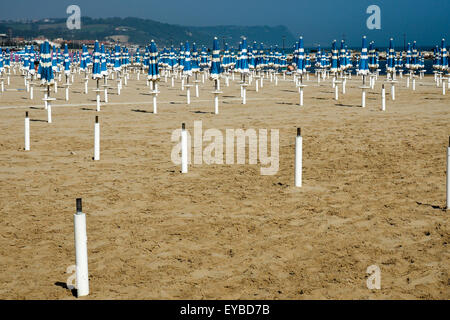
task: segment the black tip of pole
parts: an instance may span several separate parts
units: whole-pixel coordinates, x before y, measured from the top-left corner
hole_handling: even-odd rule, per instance
[[[95,122],[98,123],[98,116],[95,116]]]
[[[450,135],[449,137],[449,148],[450,146]]]
[[[383,83],[382,86],[383,90],[385,87],[385,85]]]
[[[301,136],[301,128],[297,128],[297,136]]]
[[[182,130],[185,130],[185,123],[182,123]]]
[[[81,213],[82,211],[82,198],[77,198],[76,201],[76,211],[77,213]]]
[[[26,112],[26,118],[30,117],[29,116],[29,114],[27,110]]]

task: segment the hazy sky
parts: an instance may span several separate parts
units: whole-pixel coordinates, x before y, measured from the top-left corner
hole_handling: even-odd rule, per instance
[[[306,46],[320,43],[325,47],[334,39],[340,40],[344,35],[350,45],[360,45],[362,35],[366,35],[371,40],[375,40],[378,46],[387,46],[389,37],[394,37],[397,46],[403,46],[403,33],[407,34],[407,41],[417,40],[420,45],[435,44],[448,35],[450,27],[450,0],[298,0],[182,0],[106,0],[2,0],[0,4],[0,19],[59,17],[67,17],[66,9],[69,4],[76,4],[80,6],[82,15],[93,17],[125,17],[130,16],[150,19],[174,24],[203,26],[232,24],[239,25],[286,25],[296,38],[303,34]],[[366,21],[369,16],[366,12],[367,7],[373,4],[381,7],[381,30],[369,30],[366,26]]]

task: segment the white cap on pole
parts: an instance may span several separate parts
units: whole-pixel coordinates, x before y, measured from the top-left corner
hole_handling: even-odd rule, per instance
[[[77,296],[79,297],[89,295],[88,261],[87,254],[87,246],[86,223],[86,215],[82,211],[82,202],[81,198],[76,198],[76,214],[74,214],[74,226],[75,240],[76,262],[76,276]]]

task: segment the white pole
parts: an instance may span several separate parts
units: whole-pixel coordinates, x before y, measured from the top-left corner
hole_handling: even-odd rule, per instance
[[[395,85],[393,82],[391,85],[391,97],[394,102],[395,99]]]
[[[34,90],[32,85],[30,88],[30,99],[33,100],[34,96]]]
[[[84,88],[85,94],[88,94],[88,81],[86,77],[84,84],[86,86]]]
[[[450,136],[449,139],[449,145],[447,149],[447,167],[446,192],[446,209],[449,210],[450,210]]]
[[[174,87],[174,77],[172,74],[171,79],[171,87]]]
[[[243,86],[243,102],[242,102],[245,106],[246,102],[246,88],[247,87]]]
[[[383,83],[382,88],[382,105],[381,110],[384,111],[385,111],[386,105],[386,100],[385,87]]]
[[[26,112],[25,123],[25,151],[29,151],[30,149],[30,121],[28,116],[28,112]]]
[[[55,84],[54,92],[57,93],[58,91],[58,83],[55,81],[54,85]]]
[[[98,121],[98,116],[95,117],[94,134],[94,160],[100,160],[100,125]]]
[[[157,114],[157,100],[156,93],[153,93],[153,113],[156,114]]]
[[[70,87],[66,86],[65,93],[65,100],[68,101],[69,101],[69,88]]]
[[[187,95],[187,103],[189,106],[190,102],[190,87],[188,86],[186,87]]]
[[[198,82],[196,82],[195,87],[195,94],[198,99],[199,96],[199,89]]]
[[[255,91],[258,92],[259,81],[257,79],[255,82]]]
[[[51,105],[50,101],[48,101],[47,107],[48,123],[52,123]]]
[[[181,160],[182,168],[181,172],[183,173],[187,173],[188,169],[188,165],[187,144],[187,133],[185,129],[185,123],[182,124],[181,139]]]
[[[295,186],[297,187],[301,187],[302,185],[302,143],[301,128],[297,128],[297,134],[295,148]]]
[[[303,89],[301,86],[299,89],[300,96],[300,100],[299,102],[300,106],[303,106],[303,99],[304,101],[303,96]]]
[[[100,110],[100,96],[99,92],[97,92],[96,99],[96,111],[99,112]]]
[[[336,83],[334,83],[335,89],[335,99],[337,102],[339,95],[338,84]]]
[[[407,77],[406,86],[408,89],[410,86],[410,77]]]
[[[345,77],[343,81],[342,92],[344,94],[346,94],[346,79]]]
[[[105,87],[104,92],[104,97],[105,103],[108,103],[108,96],[107,87]]]
[[[363,108],[366,107],[366,93],[365,89],[362,89],[362,106]]]
[[[445,78],[442,83],[442,94],[445,95],[446,93],[446,91]]]
[[[214,100],[215,110],[215,114],[219,114],[219,103],[218,94],[215,94]]]
[[[415,91],[416,89],[416,83],[415,78],[413,78],[412,83],[412,90]]]
[[[88,261],[87,254],[87,246],[86,223],[86,215],[82,211],[82,202],[81,198],[77,198],[76,203],[77,209],[74,215],[74,228],[75,240],[76,262],[76,276],[77,296],[79,297],[89,295]]]

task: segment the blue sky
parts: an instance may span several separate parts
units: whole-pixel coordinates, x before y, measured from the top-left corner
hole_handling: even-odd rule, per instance
[[[450,0],[297,0],[228,0],[224,1],[210,0],[169,0],[165,1],[145,0],[29,0],[5,0],[0,3],[0,19],[59,17],[67,17],[66,9],[69,4],[76,4],[80,6],[82,15],[93,17],[125,17],[130,16],[150,19],[173,24],[202,26],[215,25],[286,25],[295,37],[303,34],[306,46],[320,43],[326,47],[334,39],[340,40],[344,36],[350,45],[360,46],[362,34],[377,42],[378,46],[387,46],[389,37],[394,37],[397,46],[403,46],[403,34],[406,33],[407,41],[417,40],[420,45],[437,44],[442,37],[447,37],[450,27]],[[366,21],[369,16],[366,12],[367,7],[373,4],[381,8],[381,30],[367,30]]]

